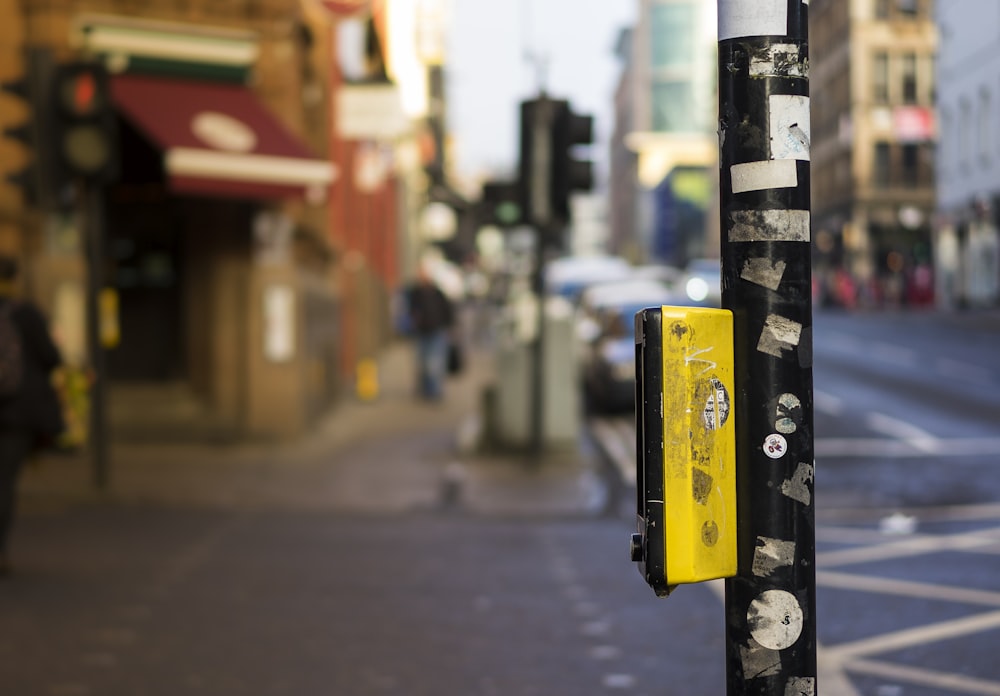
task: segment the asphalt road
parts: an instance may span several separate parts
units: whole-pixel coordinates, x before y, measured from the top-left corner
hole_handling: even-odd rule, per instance
[[[817,629],[820,641],[820,693],[870,696],[973,694],[1000,694],[1000,548],[1000,366],[995,349],[1000,332],[995,314],[947,315],[915,313],[857,315],[821,312],[814,319],[817,542]],[[591,421],[593,437],[618,465],[627,489],[634,484],[634,433],[631,416]],[[632,501],[623,495],[620,515],[630,517]]]

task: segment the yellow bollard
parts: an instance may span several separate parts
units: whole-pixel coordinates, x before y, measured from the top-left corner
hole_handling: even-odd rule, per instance
[[[371,401],[377,398],[379,393],[378,369],[377,362],[373,359],[364,359],[358,362],[356,373],[356,392],[359,399],[366,401]]]

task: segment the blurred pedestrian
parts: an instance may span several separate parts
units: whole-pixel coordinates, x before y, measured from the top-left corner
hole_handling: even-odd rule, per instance
[[[426,266],[421,263],[415,282],[409,286],[406,296],[410,332],[415,338],[417,353],[417,386],[419,395],[426,400],[439,401],[443,395],[443,388],[447,373],[451,328],[454,322],[455,312],[451,301],[434,280]]]
[[[61,406],[51,381],[52,373],[61,363],[60,353],[53,341],[43,314],[33,303],[16,297],[17,261],[13,257],[0,255],[0,577],[9,574],[8,540],[13,521],[18,480],[29,455],[41,448],[52,445],[64,428]]]

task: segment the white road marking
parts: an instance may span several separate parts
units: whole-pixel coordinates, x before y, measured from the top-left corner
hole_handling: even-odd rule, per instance
[[[878,412],[874,412],[869,414],[866,420],[868,427],[875,431],[906,442],[918,450],[930,453],[938,453],[940,444],[938,439],[928,432],[912,424]]]
[[[814,409],[831,416],[839,416],[843,414],[844,410],[843,400],[838,397],[820,390],[814,390]]]
[[[935,367],[939,373],[950,378],[961,379],[972,382],[991,382],[994,377],[994,373],[991,369],[961,361],[949,358],[939,358],[935,363]]]
[[[992,682],[952,673],[947,673],[871,660],[861,660],[853,659],[845,662],[844,667],[851,672],[881,677],[922,687],[936,687],[953,692],[991,696],[1000,696],[1000,683]]]
[[[827,648],[829,657],[840,660],[856,657],[900,650],[917,645],[927,644],[997,629],[1000,628],[1000,610],[916,627],[870,637],[851,642],[843,643]]]
[[[905,596],[942,601],[951,601],[984,606],[1000,607],[1000,592],[964,588],[879,577],[859,575],[830,571],[817,571],[816,579],[819,586],[901,596]]]

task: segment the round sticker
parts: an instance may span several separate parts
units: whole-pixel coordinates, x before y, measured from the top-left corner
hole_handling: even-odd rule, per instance
[[[795,596],[788,592],[779,590],[767,590],[751,603],[747,615],[748,624],[752,636],[760,645],[771,650],[783,650],[793,645],[801,635],[804,622],[803,612]]]
[[[778,459],[785,455],[787,448],[787,440],[781,435],[776,433],[768,436],[765,441],[763,447],[764,452],[770,459]]]

